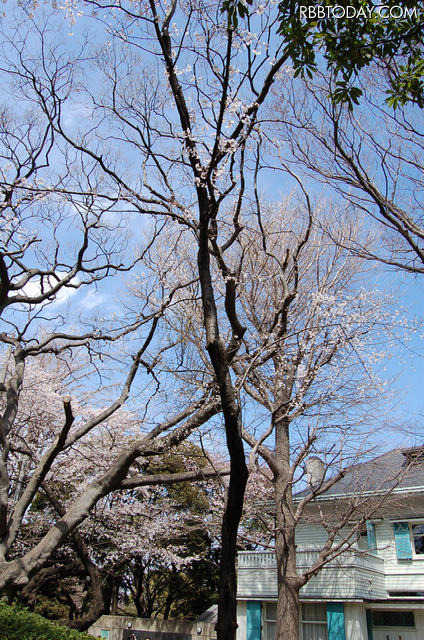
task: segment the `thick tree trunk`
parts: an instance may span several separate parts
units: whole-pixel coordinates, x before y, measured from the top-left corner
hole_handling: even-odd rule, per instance
[[[278,584],[277,623],[276,640],[299,640],[299,591],[303,583],[297,574],[296,565],[295,527],[290,522],[290,515],[286,504],[281,502],[281,496],[276,510],[281,512],[277,518],[276,537],[275,541]]]
[[[239,461],[233,459],[232,463],[227,503],[223,519],[222,530],[222,552],[219,575],[220,580],[219,587],[219,595],[218,618],[216,626],[217,640],[232,640],[235,636],[237,627],[236,618],[236,605],[237,579],[236,570],[237,536],[238,528],[242,513],[244,498],[244,493],[247,481],[247,472],[243,453],[243,462],[240,466]]]
[[[276,640],[299,640],[299,614],[300,610],[299,597],[299,591],[295,583],[291,584],[290,580],[286,580],[279,584],[278,591],[277,617]]]
[[[278,591],[276,640],[299,640],[299,591],[303,583],[297,572],[296,565],[295,523],[292,496],[289,429],[290,425],[289,420],[278,411],[274,414],[275,430],[275,451],[278,462],[278,469],[274,474],[274,479],[276,506],[276,535],[275,542]]]
[[[248,474],[242,438],[241,408],[232,382],[229,362],[240,345],[245,329],[238,321],[235,304],[235,284],[228,281],[226,285],[225,308],[232,331],[231,347],[226,348],[220,335],[218,315],[215,302],[214,287],[212,280],[210,258],[210,234],[214,235],[216,231],[216,204],[209,198],[205,189],[198,189],[199,205],[199,230],[198,271],[202,295],[203,317],[206,334],[206,348],[216,376],[224,419],[226,436],[226,442],[230,458],[230,475],[227,502],[225,507],[221,532],[222,551],[219,574],[220,578],[218,609],[218,617],[216,626],[217,640],[235,640],[237,624],[236,619],[236,589],[237,585],[236,566],[237,540],[238,527],[241,519]]]

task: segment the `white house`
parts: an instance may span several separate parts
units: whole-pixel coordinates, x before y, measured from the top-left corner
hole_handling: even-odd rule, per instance
[[[315,507],[318,503],[322,510],[336,513],[339,505],[361,492],[361,496],[375,496],[378,506],[361,535],[351,548],[327,565],[301,589],[300,633],[302,640],[424,640],[424,446],[410,449],[390,452],[372,461],[351,467],[343,478],[323,495],[314,498]],[[277,585],[274,553],[270,552],[240,552],[238,562],[238,640],[273,640],[275,631]],[[305,521],[296,528],[298,569],[309,566],[326,539],[326,533],[321,525]]]

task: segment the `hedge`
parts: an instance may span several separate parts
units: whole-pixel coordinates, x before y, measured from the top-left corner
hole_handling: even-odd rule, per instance
[[[1,640],[94,640],[93,636],[63,626],[58,623],[46,619],[39,615],[17,607],[8,605],[0,601],[0,636]]]

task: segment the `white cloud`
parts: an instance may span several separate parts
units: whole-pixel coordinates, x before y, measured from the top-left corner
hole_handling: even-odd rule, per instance
[[[82,309],[89,311],[94,309],[100,306],[105,304],[109,297],[108,295],[99,292],[94,290],[91,290],[78,302],[78,306]]]
[[[50,277],[43,278],[43,288],[40,277],[35,277],[27,282],[19,291],[20,294],[30,298],[41,295],[44,292],[48,291],[48,288],[57,285],[58,281],[54,277],[50,276]],[[68,287],[62,286],[54,297],[54,305],[60,305],[65,303],[76,293],[77,289]],[[55,273],[59,279],[63,279],[67,275],[66,272],[59,271]],[[78,284],[79,280],[76,276],[69,281],[73,284]]]

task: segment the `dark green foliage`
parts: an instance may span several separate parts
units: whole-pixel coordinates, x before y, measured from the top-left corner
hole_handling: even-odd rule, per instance
[[[287,43],[285,49],[292,61],[296,75],[311,77],[322,59],[336,81],[336,88],[331,95],[335,103],[347,103],[350,109],[359,99],[362,90],[355,85],[360,71],[374,62],[384,67],[388,73],[387,102],[394,107],[411,101],[423,108],[424,104],[424,2],[405,0],[401,3],[390,0],[384,3],[385,9],[380,13],[366,0],[354,0],[335,2],[324,0],[318,3],[290,0],[279,4],[279,32]]]
[[[163,499],[170,499],[181,526],[169,533],[163,541],[164,545],[181,545],[183,550],[180,555],[188,557],[193,556],[198,558],[181,569],[171,566],[154,566],[134,568],[133,584],[126,585],[131,592],[142,575],[144,585],[139,595],[134,598],[140,616],[179,617],[190,619],[195,618],[217,601],[218,585],[218,552],[207,522],[210,511],[209,494],[211,487],[199,482],[181,482],[157,488],[154,504],[159,505]],[[147,470],[150,473],[179,473],[185,471],[187,459],[201,468],[210,466],[208,461],[199,447],[187,441],[175,451],[150,464]],[[155,598],[149,602],[149,594]]]
[[[6,605],[4,602],[0,602],[0,636],[1,640],[92,640],[95,638],[87,633],[80,633],[44,618],[37,614],[31,613],[24,609],[13,606]]]
[[[252,5],[253,0],[246,0],[244,2],[237,0],[225,0],[222,4],[221,11],[222,13],[226,12],[228,16],[228,24],[229,28],[237,28],[238,24],[238,15],[242,18],[246,17],[248,14],[248,9],[246,5]]]
[[[293,64],[295,76],[311,78],[323,61],[335,81],[335,88],[331,95],[334,103],[346,103],[351,110],[359,101],[362,91],[357,85],[359,73],[373,62],[387,70],[387,103],[394,107],[411,102],[424,108],[424,0],[388,0],[380,5],[371,3],[367,0],[321,0],[317,2],[310,0],[285,0],[279,4],[279,33],[284,39],[285,45],[284,52]],[[252,0],[225,0],[220,9],[227,14],[228,28],[237,28],[239,20],[247,17]],[[377,6],[385,6],[381,13],[377,10]]]
[[[33,610],[40,615],[51,620],[63,620],[69,618],[69,607],[64,602],[60,602],[60,598],[61,594],[56,585],[53,584],[49,591],[50,591],[48,596],[41,593],[37,595],[36,603]]]

